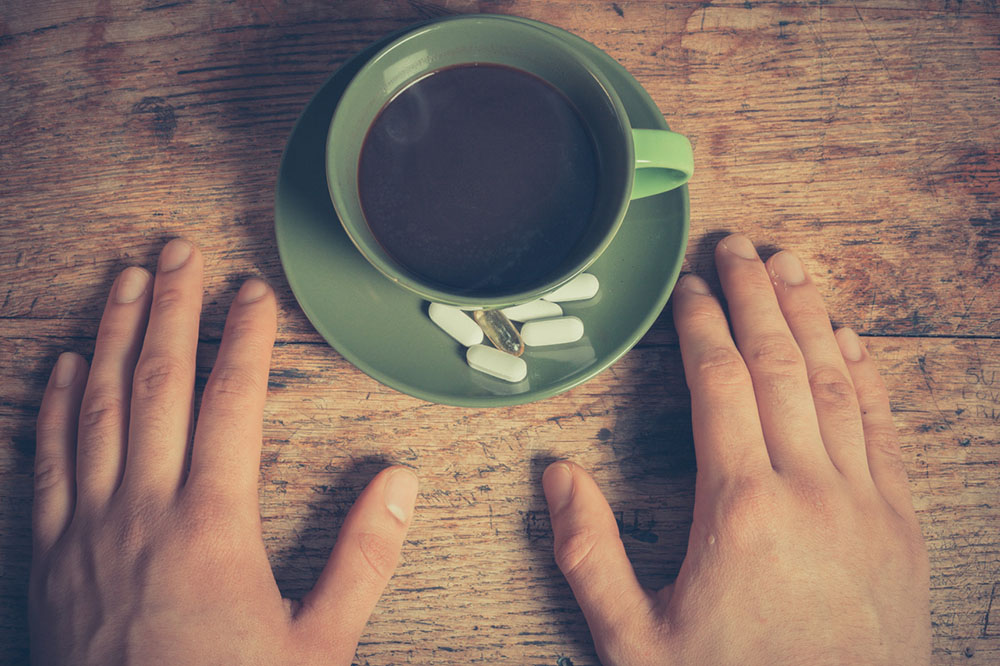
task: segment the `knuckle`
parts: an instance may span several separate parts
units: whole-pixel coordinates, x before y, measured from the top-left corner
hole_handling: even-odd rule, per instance
[[[863,410],[868,411],[878,408],[887,409],[890,402],[890,397],[887,389],[879,377],[875,379],[859,382],[856,387]]]
[[[840,498],[844,497],[843,493],[832,492],[831,482],[821,477],[810,477],[796,478],[790,485],[793,496],[797,498],[799,505],[805,508],[810,520],[826,526],[835,525],[846,516],[850,514],[844,510],[843,502]]]
[[[127,555],[133,556],[143,552],[147,546],[151,535],[156,532],[162,511],[160,504],[154,498],[137,495],[128,498],[128,501],[119,502],[119,513],[118,520],[113,521],[115,528],[112,532],[115,542],[115,546]]]
[[[760,339],[750,342],[748,352],[748,360],[755,365],[767,368],[770,372],[787,373],[797,370],[803,363],[801,352],[793,340],[789,337],[782,334],[763,335]]]
[[[220,366],[213,369],[205,388],[205,393],[213,395],[242,397],[262,392],[263,384],[256,374],[244,367],[229,365],[231,366]]]
[[[33,479],[35,493],[44,493],[62,484],[68,477],[68,462],[64,457],[55,455],[36,455]]]
[[[750,262],[744,261],[735,264],[729,276],[730,280],[729,288],[732,292],[732,298],[727,291],[727,300],[732,302],[753,303],[765,302],[765,299],[774,299],[774,290],[771,279],[766,270],[760,271],[760,267]]]
[[[750,377],[743,359],[739,352],[733,347],[720,346],[711,348],[702,353],[697,362],[696,371],[700,381],[709,386],[725,386],[741,384],[749,381]]]
[[[704,299],[697,299],[696,301],[689,304],[688,308],[684,314],[684,317],[687,321],[697,323],[706,323],[710,325],[715,325],[725,320],[724,319],[718,305],[713,302],[704,303]]]
[[[387,538],[382,535],[370,532],[365,532],[358,535],[358,546],[364,560],[367,564],[374,579],[381,581],[388,580],[396,566],[397,553]]]
[[[175,286],[167,286],[155,292],[152,307],[153,309],[162,313],[171,313],[176,310],[188,307],[191,301],[190,297],[182,288]]]
[[[108,392],[96,392],[87,396],[82,404],[79,422],[82,430],[105,432],[117,427],[122,423],[124,412],[124,403],[118,396]]]
[[[856,410],[856,396],[854,388],[844,373],[834,367],[820,367],[809,375],[809,382],[814,400],[817,404],[841,411]]]
[[[726,531],[740,542],[744,542],[754,535],[762,533],[762,527],[775,520],[782,506],[772,485],[764,482],[754,475],[743,475],[729,480],[720,495],[721,500],[718,504],[720,524],[725,526]]]
[[[249,316],[245,312],[243,315],[228,321],[223,335],[235,343],[242,344],[256,344],[258,340],[262,338],[266,330],[262,327],[260,317]]]
[[[869,424],[865,429],[865,437],[867,446],[872,455],[878,458],[880,463],[892,465],[895,471],[900,472],[905,476],[905,470],[896,430],[892,424]]]
[[[559,568],[567,577],[571,576],[585,568],[592,557],[602,536],[597,531],[587,528],[583,528],[557,540],[554,546],[554,554],[556,562]]]
[[[50,407],[43,407],[40,411],[36,423],[36,438],[40,440],[44,440],[48,441],[61,439],[66,428],[65,413],[60,409],[53,409]]]
[[[170,355],[158,355],[140,359],[135,371],[133,385],[133,390],[138,398],[153,397],[161,395],[173,387],[186,382],[186,377],[191,374],[190,364]]]
[[[260,531],[259,522],[259,514],[254,514],[255,521],[247,519],[248,513],[225,492],[200,492],[196,501],[187,502],[183,509],[183,519],[184,523],[183,538],[189,548],[200,551],[207,556],[220,555],[231,552],[233,544],[239,542],[242,535]]]
[[[202,492],[201,502],[188,504],[184,513],[186,531],[191,534],[196,535],[216,531],[219,525],[224,523],[227,516],[226,507],[209,494]]]
[[[111,317],[105,323],[104,321],[98,331],[97,346],[103,349],[122,350],[127,349],[131,344],[137,332],[134,327]]]
[[[829,325],[829,315],[821,299],[817,293],[813,291],[812,298],[806,298],[796,301],[794,305],[794,316],[799,320],[805,322],[815,322],[820,324],[825,327]]]

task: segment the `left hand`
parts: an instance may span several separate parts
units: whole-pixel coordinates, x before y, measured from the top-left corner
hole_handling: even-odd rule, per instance
[[[416,476],[401,466],[384,470],[365,489],[346,518],[332,554],[314,589],[299,603],[281,598],[262,541],[257,492],[263,414],[271,351],[276,333],[276,300],[271,288],[255,278],[244,283],[229,313],[215,366],[205,388],[197,425],[192,429],[195,362],[202,294],[202,256],[191,243],[177,238],[163,249],[155,282],[143,268],[128,267],[114,283],[100,326],[91,369],[77,354],[60,356],[45,393],[38,417],[33,528],[33,556],[29,599],[32,657],[34,664],[266,664],[350,664],[362,630],[395,567],[418,492]]]

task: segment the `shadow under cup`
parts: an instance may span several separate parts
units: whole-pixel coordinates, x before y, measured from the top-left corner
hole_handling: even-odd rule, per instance
[[[445,20],[424,26],[402,36],[374,56],[352,79],[335,111],[328,136],[326,152],[327,181],[334,207],[350,239],[367,260],[387,278],[429,300],[460,306],[496,308],[531,300],[559,286],[594,262],[613,239],[627,211],[633,184],[635,157],[632,134],[622,102],[596,66],[561,39],[541,29],[500,16],[476,16]],[[561,92],[573,104],[592,138],[598,170],[597,188],[591,219],[565,260],[542,278],[511,293],[453,293],[425,281],[389,256],[365,221],[358,186],[358,164],[369,129],[384,107],[400,92],[428,74],[445,68],[471,64],[494,64],[521,70],[537,76]]]

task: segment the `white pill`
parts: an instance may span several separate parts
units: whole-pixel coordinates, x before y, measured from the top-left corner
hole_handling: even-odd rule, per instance
[[[509,354],[492,347],[477,344],[469,347],[467,351],[467,362],[471,368],[509,382],[518,382],[526,378],[527,372],[527,364],[523,359]]]
[[[428,309],[428,315],[435,324],[459,343],[467,347],[481,343],[483,339],[483,331],[467,314],[455,307],[438,303],[431,303]]]
[[[502,309],[501,312],[511,320],[521,322],[526,322],[535,319],[549,318],[562,316],[563,312],[561,307],[556,303],[540,299],[534,301]]]
[[[545,346],[575,342],[581,339],[584,333],[583,323],[578,317],[572,316],[526,322],[521,329],[521,336],[526,346]]]
[[[564,302],[584,300],[594,297],[597,293],[599,289],[599,283],[597,277],[589,273],[582,273],[554,291],[542,297],[545,301],[560,302]]]

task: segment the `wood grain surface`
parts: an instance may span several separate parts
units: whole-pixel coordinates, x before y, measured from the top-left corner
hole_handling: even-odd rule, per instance
[[[553,561],[551,535],[539,478],[547,462],[566,455],[593,471],[619,516],[623,538],[643,583],[658,587],[673,578],[683,557],[693,498],[694,464],[687,399],[675,333],[666,312],[631,353],[588,384],[540,403],[490,411],[444,407],[396,393],[363,375],[323,342],[298,308],[281,270],[274,242],[272,204],[278,161],[292,125],[308,100],[338,65],[372,41],[415,21],[452,13],[497,12],[544,20],[590,40],[616,58],[647,88],[672,127],[693,140],[697,172],[690,185],[692,228],[685,269],[711,277],[711,247],[726,232],[744,230],[767,252],[794,248],[814,271],[835,322],[863,333],[888,382],[916,503],[930,551],[935,664],[1000,664],[1000,535],[998,527],[1000,434],[1000,15],[995,0],[760,2],[449,1],[231,2],[72,0],[0,1],[0,664],[27,661],[25,602],[29,558],[34,419],[48,372],[60,350],[90,353],[106,292],[115,274],[130,263],[152,267],[165,240],[183,234],[201,245],[206,258],[206,304],[202,327],[201,380],[212,363],[229,301],[242,278],[261,274],[280,292],[279,339],[272,368],[260,486],[265,539],[279,585],[289,596],[304,593],[318,574],[346,511],[367,480],[389,461],[411,465],[423,484],[402,561],[358,648],[357,664],[530,664],[564,666],[598,663],[582,616]]]

